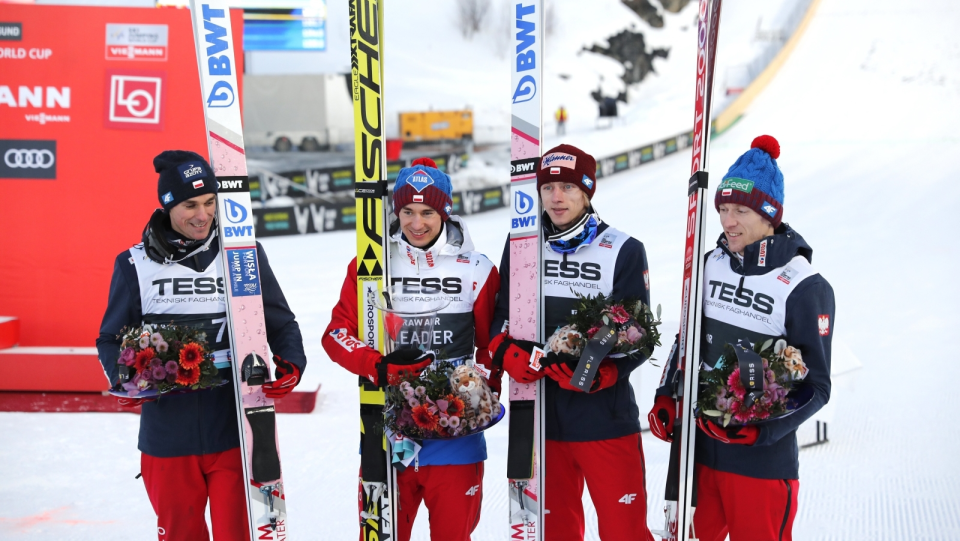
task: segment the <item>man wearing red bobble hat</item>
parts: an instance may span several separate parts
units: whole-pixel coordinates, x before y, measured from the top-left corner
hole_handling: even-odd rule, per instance
[[[800,384],[811,398],[788,416],[746,425],[730,423],[725,427],[701,417],[697,421],[695,458],[698,503],[694,516],[694,529],[700,541],[722,541],[728,534],[731,541],[763,539],[791,540],[799,487],[796,429],[828,402],[831,388],[830,371],[831,345],[835,306],[833,290],[828,282],[812,267],[812,249],[796,231],[782,221],[784,200],[783,177],[776,161],[781,151],[775,138],[766,135],[755,138],[751,148],[732,165],[716,190],[715,201],[723,230],[716,249],[706,256],[703,281],[704,297],[701,349],[702,369],[712,369],[722,357],[725,344],[761,344],[770,339],[782,339],[799,350],[809,373]],[[652,434],[666,442],[673,441],[676,410],[676,343],[648,417]]]
[[[543,370],[538,372],[529,366],[533,342],[511,338],[508,328],[509,284],[504,272],[493,327],[495,333],[489,348],[492,363],[523,384],[545,378],[545,492],[543,501],[546,508],[544,535],[549,541],[583,541],[586,527],[582,502],[583,488],[587,485],[597,512],[600,539],[653,541],[646,522],[645,468],[640,437],[639,409],[628,376],[647,359],[641,356],[602,360],[591,388],[585,391],[570,384],[578,359],[570,354],[549,352],[541,362]],[[642,242],[602,221],[590,203],[596,189],[595,158],[575,146],[562,144],[544,153],[537,170],[537,184],[543,208],[544,257],[543,296],[546,335],[567,324],[567,318],[576,308],[579,295],[604,295],[613,300],[636,299],[650,305],[646,256]],[[502,254],[501,268],[509,268],[509,243]]]
[[[399,173],[393,192],[393,207],[398,219],[390,225],[390,281],[417,289],[422,296],[446,298],[452,301],[437,316],[432,347],[443,355],[445,361],[458,365],[473,359],[476,347],[483,353],[476,358],[475,368],[495,392],[500,391],[500,374],[484,366],[491,322],[500,282],[497,270],[485,255],[476,251],[464,222],[452,214],[452,189],[450,179],[429,158],[420,158]],[[483,462],[487,456],[483,432],[448,440],[424,440],[412,461],[406,456],[402,464],[409,464],[398,476],[398,541],[408,541],[421,501],[427,506],[432,541],[468,541],[479,520],[482,495]],[[382,378],[394,383],[402,372],[420,373],[435,360],[432,353],[422,354],[417,349],[399,349],[385,356],[358,340],[357,293],[357,266],[355,258],[349,265],[339,301],[333,310],[332,319],[321,342],[331,359],[350,371],[380,386]],[[353,339],[344,340],[344,331]]]

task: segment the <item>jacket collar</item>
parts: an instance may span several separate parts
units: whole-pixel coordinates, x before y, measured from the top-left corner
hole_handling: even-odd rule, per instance
[[[742,260],[729,250],[725,234],[721,233],[716,244],[729,256],[731,269],[739,274],[746,276],[761,275],[783,266],[799,254],[812,263],[812,249],[801,236],[786,223],[782,223],[773,234],[745,247]]]

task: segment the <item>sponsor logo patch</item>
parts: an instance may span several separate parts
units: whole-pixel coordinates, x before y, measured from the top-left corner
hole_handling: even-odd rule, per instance
[[[105,44],[107,60],[144,60],[167,61],[168,25],[140,24],[129,24],[107,23]]]
[[[606,232],[601,239],[598,245],[601,247],[609,249],[612,248],[612,244],[616,239],[616,235],[611,234]]]
[[[776,207],[769,203],[765,202],[761,208],[765,213],[771,217],[775,217],[778,211]]]
[[[570,154],[557,152],[549,154],[543,157],[541,161],[541,169],[549,167],[562,167],[570,169],[575,169],[576,157]]]
[[[747,194],[751,193],[754,187],[754,182],[746,179],[736,178],[727,178],[718,186],[718,190],[721,190],[723,196],[729,195],[733,192],[725,192],[725,190],[737,190]]]
[[[829,315],[818,315],[818,327],[820,336],[826,336],[830,334],[830,320]]]
[[[352,352],[359,348],[367,347],[365,343],[354,337],[350,336],[346,329],[333,329],[329,334],[333,337],[336,342],[349,352]]]
[[[798,271],[788,266],[781,272],[777,279],[785,284],[789,285],[794,277],[797,275]]]
[[[5,41],[22,41],[22,23],[18,22],[0,22],[0,40]]]
[[[173,198],[172,192],[168,192],[162,196],[162,200],[164,204],[167,204],[173,201],[174,197]]]
[[[0,178],[39,179],[56,179],[56,172],[57,152],[55,140],[0,140]]]
[[[765,267],[765,265],[767,254],[767,240],[761,241],[759,249],[758,266]]]
[[[433,180],[427,173],[421,171],[417,171],[406,181],[418,192],[422,192],[427,187],[435,183]]]
[[[592,189],[594,182],[594,181],[590,179],[587,175],[584,175],[581,181],[581,183],[589,189]]]
[[[107,128],[161,130],[162,126],[165,78],[165,72],[149,72],[108,70],[106,75],[107,105],[105,124]]]
[[[644,281],[645,289],[649,291],[650,287],[649,276],[649,272],[650,271],[646,270],[643,273],[643,277]]]

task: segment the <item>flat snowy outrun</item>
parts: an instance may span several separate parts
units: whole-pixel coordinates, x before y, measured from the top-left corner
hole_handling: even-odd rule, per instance
[[[734,127],[713,141],[710,160],[715,182],[757,134],[768,133],[780,139],[786,184],[785,217],[814,247],[814,265],[835,287],[837,302],[835,363],[864,366],[835,378],[829,444],[801,452],[800,508],[794,532],[797,540],[960,540],[960,470],[954,458],[960,441],[955,425],[955,385],[960,379],[960,367],[951,354],[959,320],[960,290],[953,282],[956,244],[960,142],[956,128],[960,123],[960,6],[953,0],[908,3],[892,0],[823,0],[811,26],[783,69]],[[137,416],[115,414],[0,414],[2,481],[0,485],[0,535],[3,539],[110,540],[151,539],[155,521],[138,474]],[[309,364],[302,387],[323,386],[314,414],[278,416],[291,522],[300,539],[356,539],[357,418],[355,377],[328,361],[320,345],[320,333],[327,321],[355,245],[352,232],[264,240],[265,249],[303,329]],[[651,266],[652,301],[663,305],[664,321],[678,321],[685,194],[689,157],[686,153],[601,181],[594,203],[601,216],[645,242]],[[473,540],[504,540],[506,426],[487,431],[488,450],[482,519]],[[648,434],[643,436],[648,467],[649,515],[652,527],[662,526],[662,491],[668,446]],[[479,249],[498,262],[510,215],[504,210],[466,218]],[[599,136],[579,130],[567,140],[601,156],[646,142],[622,139],[623,148],[600,147]],[[643,417],[660,370],[647,364],[636,373]],[[691,76],[676,92],[692,105],[693,58],[671,57],[670,62],[686,63]],[[428,540],[425,509],[413,537]],[[711,209],[709,238],[720,234],[715,214]],[[595,518],[588,518],[588,539],[598,539]],[[670,133],[693,125],[687,119],[683,125],[662,128]],[[808,429],[800,440],[814,439]]]

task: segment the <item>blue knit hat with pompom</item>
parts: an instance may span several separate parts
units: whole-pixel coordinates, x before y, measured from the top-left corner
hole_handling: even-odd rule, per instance
[[[749,207],[766,219],[776,228],[782,223],[784,194],[784,178],[776,160],[780,154],[780,145],[774,137],[767,135],[761,135],[753,140],[750,150],[740,156],[729,169],[717,189],[715,197],[715,206],[719,211],[719,204],[732,203]]]
[[[394,212],[398,217],[402,208],[411,203],[420,203],[425,204],[436,210],[445,222],[453,211],[452,202],[452,184],[449,176],[438,169],[436,163],[432,160],[426,157],[415,160],[410,167],[401,169],[394,186],[393,199]]]

